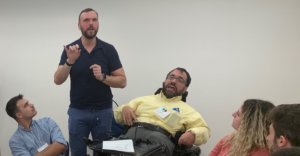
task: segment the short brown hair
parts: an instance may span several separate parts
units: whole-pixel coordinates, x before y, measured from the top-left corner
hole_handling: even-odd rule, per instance
[[[96,13],[98,19],[98,14],[94,9],[90,8],[85,8],[87,9],[82,10],[79,15],[78,20],[79,21],[80,21],[80,17],[82,13],[91,12],[92,11]]]
[[[268,119],[270,124],[272,124],[275,132],[275,137],[278,138],[281,136],[283,136],[287,138],[292,146],[300,146],[300,132],[299,134],[300,128],[300,104],[281,104],[276,107],[272,110],[270,115]]]
[[[23,99],[23,95],[21,94],[18,95],[10,99],[7,103],[6,107],[6,111],[8,115],[16,120],[16,113],[18,112],[17,103],[19,100]]]

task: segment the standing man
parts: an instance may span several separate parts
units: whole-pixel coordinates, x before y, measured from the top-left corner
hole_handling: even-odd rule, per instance
[[[269,128],[269,132],[266,138],[269,148],[270,152],[272,153],[280,149],[294,147],[299,147],[300,145],[300,104],[283,104],[276,107],[272,110],[270,115],[269,118],[270,124]]]
[[[16,120],[18,124],[18,128],[10,139],[9,144],[11,151],[14,156],[47,156],[45,155],[57,156],[63,154],[67,149],[67,143],[59,127],[52,119],[47,117],[37,120],[33,120],[33,118],[37,113],[36,109],[35,109],[34,105],[27,100],[23,98],[23,95],[17,95],[9,100],[6,106],[6,111],[9,116]]]
[[[90,8],[85,8],[79,15],[78,26],[82,33],[82,36],[77,40],[65,47],[61,57],[57,71],[55,72],[54,79],[55,84],[59,85],[65,82],[70,74],[71,85],[70,94],[70,106],[68,111],[69,119],[69,138],[72,156],[82,156],[86,155],[86,145],[82,138],[84,137],[88,138],[89,134],[91,133],[93,140],[102,140],[110,136],[112,119],[113,115],[112,110],[112,98],[113,96],[110,87],[123,88],[126,86],[126,76],[117,52],[113,45],[107,43],[101,40],[96,37],[99,26],[98,13],[94,10]]]

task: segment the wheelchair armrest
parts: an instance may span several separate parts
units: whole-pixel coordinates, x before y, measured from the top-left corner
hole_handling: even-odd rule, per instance
[[[184,132],[182,131],[177,131],[174,138],[175,148],[173,152],[173,156],[199,156],[201,154],[201,150],[199,146],[194,146],[196,145],[191,146],[181,145],[178,144],[178,141],[180,137]]]
[[[93,141],[88,138],[84,138],[86,137],[82,138],[86,145],[88,146],[94,143],[93,142]]]
[[[186,146],[179,148],[175,148],[173,152],[173,156],[200,156],[201,152],[201,150],[199,146],[197,146],[193,145],[192,147],[188,147]]]
[[[102,141],[101,142],[97,140],[95,140],[93,141],[87,138],[83,138],[83,139],[86,144],[90,149],[95,151],[102,152],[102,144],[103,146]]]

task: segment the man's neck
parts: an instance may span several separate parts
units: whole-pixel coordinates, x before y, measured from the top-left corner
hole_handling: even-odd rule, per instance
[[[81,41],[84,47],[89,53],[93,50],[96,45],[96,37],[95,37],[91,39],[85,38],[87,37],[82,36],[81,39]]]
[[[32,122],[32,119],[28,120],[24,119],[21,119],[18,123],[23,127],[25,128],[23,129],[30,130],[30,126]]]

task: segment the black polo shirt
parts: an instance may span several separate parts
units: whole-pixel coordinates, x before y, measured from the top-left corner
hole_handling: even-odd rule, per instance
[[[70,107],[74,108],[83,109],[104,109],[112,107],[112,97],[113,97],[110,86],[103,83],[95,78],[90,67],[91,65],[96,64],[100,65],[103,73],[110,75],[110,73],[122,67],[122,65],[117,52],[113,45],[107,43],[97,38],[96,46],[90,54],[83,46],[81,40],[79,39],[72,43],[67,46],[77,44],[78,44],[81,50],[80,57],[76,61],[72,67],[70,73],[71,88],[70,91]],[[67,57],[65,49],[61,55],[60,66],[66,63]]]

